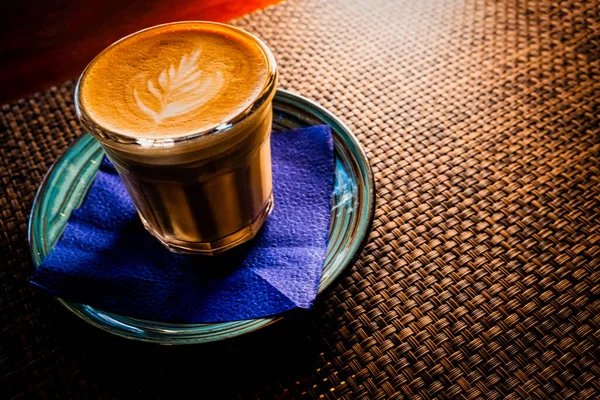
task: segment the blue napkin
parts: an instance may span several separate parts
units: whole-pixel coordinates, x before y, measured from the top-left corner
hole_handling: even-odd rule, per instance
[[[31,282],[56,296],[125,315],[157,321],[187,323],[221,322],[269,316],[295,308],[309,308],[316,297],[327,247],[334,179],[334,156],[331,132],[329,126],[317,126],[272,135],[272,158],[275,207],[259,234],[253,241],[215,257],[182,255],[170,253],[143,228],[135,209],[111,162],[104,160],[82,206],[73,211],[63,234],[54,249],[36,270]]]

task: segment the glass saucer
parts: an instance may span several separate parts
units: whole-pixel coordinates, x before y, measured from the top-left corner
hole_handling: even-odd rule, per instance
[[[375,191],[372,171],[363,149],[349,128],[331,113],[315,103],[298,95],[279,89],[274,99],[273,134],[292,129],[324,124],[330,125],[333,133],[336,163],[334,195],[328,249],[319,288],[319,294],[326,290],[357,258],[368,236],[373,219]],[[30,216],[28,238],[34,264],[36,268],[51,250],[63,232],[72,210],[79,207],[97,172],[103,152],[98,142],[86,133],[76,140],[51,167],[37,192]],[[279,316],[222,323],[198,324],[176,324],[138,319],[104,311],[88,305],[64,300],[59,298],[59,302],[76,315],[93,325],[116,335],[131,339],[162,344],[190,344],[211,342],[230,338],[258,330],[282,319],[285,314]]]

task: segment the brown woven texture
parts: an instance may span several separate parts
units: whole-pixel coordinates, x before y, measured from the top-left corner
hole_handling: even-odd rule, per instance
[[[490,1],[292,0],[234,22],[264,38],[279,59],[282,86],[313,99],[341,116],[357,134],[371,159],[377,186],[377,205],[373,230],[362,256],[335,288],[317,302],[315,310],[250,336],[208,346],[165,348],[118,339],[78,320],[46,294],[27,285],[32,270],[27,243],[27,220],[35,191],[49,166],[81,131],[73,111],[72,83],[2,107],[0,117],[1,234],[0,303],[0,397],[82,398],[226,398],[436,399],[600,398],[600,5],[594,1]]]

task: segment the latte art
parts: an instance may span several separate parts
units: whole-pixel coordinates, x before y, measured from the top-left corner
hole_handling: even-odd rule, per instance
[[[182,56],[177,66],[171,64],[168,70],[163,70],[156,80],[157,86],[152,79],[148,79],[145,92],[155,99],[146,103],[137,88],[132,89],[136,104],[140,110],[153,119],[157,124],[168,118],[185,114],[200,107],[218,94],[224,83],[223,73],[216,71],[211,75],[209,71],[200,71],[198,61],[202,50],[198,49],[191,54]],[[146,74],[141,74],[145,79]]]
[[[80,100],[90,117],[103,128],[119,134],[140,139],[172,138],[209,130],[229,121],[252,104],[266,85],[268,63],[262,46],[254,39],[243,32],[215,24],[180,23],[157,27],[126,38],[110,47],[93,61],[85,72],[81,81]]]

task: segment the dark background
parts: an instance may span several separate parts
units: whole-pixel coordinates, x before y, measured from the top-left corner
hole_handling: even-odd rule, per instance
[[[180,20],[207,20],[223,22],[275,3],[281,0],[156,0],[56,0],[52,1],[26,0],[11,1],[0,0],[0,104],[43,90],[72,78],[76,78],[89,61],[105,47],[122,37],[138,30],[158,24]]]

